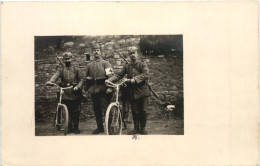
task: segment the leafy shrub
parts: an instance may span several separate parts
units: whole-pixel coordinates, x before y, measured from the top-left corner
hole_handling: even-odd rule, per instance
[[[182,55],[183,51],[183,39],[182,35],[151,35],[147,36],[141,36],[141,39],[139,44],[140,50],[143,55],[152,55],[167,54],[171,54],[173,53]]]

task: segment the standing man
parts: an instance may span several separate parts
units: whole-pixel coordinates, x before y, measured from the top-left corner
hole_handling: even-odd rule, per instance
[[[121,79],[126,75],[127,75],[127,81],[126,79],[128,89],[127,94],[128,99],[131,105],[133,118],[134,122],[134,130],[133,130],[127,134],[137,134],[139,133],[145,135],[147,134],[147,131],[145,130],[147,118],[146,109],[148,102],[148,97],[150,94],[150,92],[147,81],[149,73],[147,65],[145,61],[141,61],[138,59],[138,55],[135,49],[130,49],[129,52],[128,50],[131,61],[131,63],[125,65],[121,72],[119,74],[114,76],[107,80],[113,82],[117,81]]]
[[[63,60],[65,64],[65,66],[64,66],[57,71],[46,84],[52,83],[56,82],[60,77],[61,79],[61,87],[66,87],[73,86],[73,89],[68,89],[64,90],[63,99],[62,103],[63,103],[67,106],[69,113],[69,118],[68,133],[74,132],[75,134],[79,134],[80,132],[78,128],[79,127],[79,123],[80,107],[82,97],[83,77],[80,71],[71,63],[72,59],[72,55],[70,52],[67,52],[63,53]]]
[[[101,52],[100,45],[97,45],[97,44],[92,46],[94,58],[94,60],[87,65],[86,76],[87,87],[88,91],[91,95],[97,126],[97,128],[91,133],[94,134],[98,134],[104,132],[103,121],[103,114],[105,115],[106,110],[111,101],[112,95],[112,89],[106,87],[105,82],[105,80],[114,75],[113,69],[108,61],[102,59],[101,56]]]

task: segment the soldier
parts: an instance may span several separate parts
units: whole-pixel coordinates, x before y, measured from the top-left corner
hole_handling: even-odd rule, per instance
[[[127,75],[127,81],[126,79],[128,89],[127,96],[129,101],[131,105],[133,118],[134,122],[134,130],[133,130],[127,134],[135,134],[139,133],[145,135],[147,134],[147,131],[145,130],[147,118],[146,109],[148,102],[148,97],[150,94],[150,92],[147,81],[149,73],[147,65],[145,61],[141,61],[138,59],[138,55],[135,49],[130,49],[129,52],[131,63],[125,65],[121,72],[117,75],[116,75],[112,77],[107,81],[115,82],[121,79],[126,75]]]
[[[91,133],[94,134],[98,134],[104,132],[103,121],[103,114],[105,115],[106,110],[111,101],[112,95],[112,90],[111,88],[107,88],[105,84],[105,80],[114,75],[113,69],[108,61],[102,59],[100,46],[96,44],[92,47],[94,56],[94,60],[87,65],[86,76],[85,80],[86,80],[88,92],[92,95],[91,96],[93,103],[93,107],[95,115],[97,126],[97,128]]]
[[[63,60],[65,64],[65,66],[59,69],[58,70],[51,78],[46,84],[55,82],[60,78],[61,78],[61,82],[60,86],[62,87],[66,87],[73,86],[73,89],[69,89],[64,91],[62,104],[63,103],[67,106],[69,113],[69,118],[68,133],[74,132],[75,134],[79,134],[80,132],[78,128],[79,127],[79,123],[80,107],[82,97],[83,77],[80,71],[71,63],[72,59],[72,55],[70,52],[66,52],[64,53],[63,54]]]

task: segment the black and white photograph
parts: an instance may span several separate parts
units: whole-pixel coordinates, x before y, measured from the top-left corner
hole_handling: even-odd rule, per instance
[[[184,135],[184,104],[183,71],[183,35],[109,35],[95,36],[88,35],[84,36],[34,36],[35,70],[35,136],[53,136],[104,135],[133,135],[133,139],[136,139],[138,135]]]
[[[259,165],[259,84],[259,4],[255,1],[169,2],[124,2],[120,1],[108,2],[63,2],[54,1],[50,2],[1,2],[1,138],[1,164],[11,166],[15,165],[20,166],[122,166],[179,166],[183,165],[196,166],[212,165],[216,166],[251,165]]]

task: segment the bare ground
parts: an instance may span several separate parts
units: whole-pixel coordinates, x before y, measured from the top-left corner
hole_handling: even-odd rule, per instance
[[[165,118],[159,120],[155,119],[148,119],[146,129],[149,135],[183,135],[184,133],[184,127],[183,118],[178,118],[174,117],[170,116],[172,117],[163,117]],[[49,136],[54,135],[54,134],[52,126],[52,122],[43,122],[39,123],[36,123],[35,131],[35,135],[38,136]],[[92,135],[92,131],[96,128],[96,123],[94,117],[83,122],[80,122],[79,127],[81,133],[76,136],[89,135]],[[133,129],[133,124],[127,124],[129,128],[122,130],[122,135],[127,135],[127,133]],[[77,135],[73,133],[72,134],[68,134],[68,136],[75,136]],[[106,135],[105,133],[101,133],[100,135]]]

